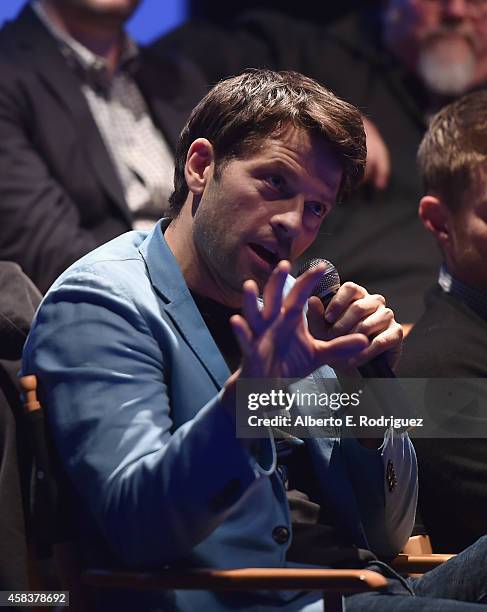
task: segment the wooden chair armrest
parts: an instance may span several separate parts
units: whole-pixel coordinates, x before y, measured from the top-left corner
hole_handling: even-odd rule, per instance
[[[427,534],[419,534],[414,536],[411,536],[401,552],[410,555],[416,555],[431,554],[433,553],[431,541]]]
[[[215,590],[253,590],[257,589],[278,590],[318,590],[329,593],[349,594],[380,589],[386,586],[387,582],[383,576],[370,570],[345,570],[274,568],[246,568],[244,569],[216,570],[211,569],[177,570],[165,570],[154,572],[115,571],[95,569],[85,570],[81,575],[81,580],[84,585],[92,587],[147,589],[192,589]]]
[[[435,568],[453,557],[455,555],[449,554],[433,554],[411,555],[402,553],[396,556],[391,563],[391,566],[400,573],[423,573]]]

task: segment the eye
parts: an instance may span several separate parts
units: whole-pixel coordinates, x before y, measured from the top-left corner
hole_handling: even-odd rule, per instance
[[[285,191],[286,187],[286,181],[281,175],[277,174],[271,174],[266,176],[266,182],[274,189],[281,192]]]
[[[320,202],[307,202],[306,205],[307,210],[311,212],[314,215],[319,218],[323,218],[326,214],[328,209],[326,205],[324,203]]]

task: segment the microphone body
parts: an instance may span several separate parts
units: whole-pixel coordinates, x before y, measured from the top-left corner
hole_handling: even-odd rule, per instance
[[[395,374],[388,363],[384,355],[378,355],[367,363],[357,367],[357,369],[363,378],[396,378]]]
[[[341,283],[339,275],[334,265],[326,259],[311,259],[302,266],[299,271],[299,275],[303,273],[307,270],[315,267],[319,264],[324,263],[327,265],[322,277],[313,290],[312,294],[320,299],[325,308],[338,290]],[[363,365],[356,368],[363,378],[397,378],[390,366],[387,362],[384,355],[379,355]]]

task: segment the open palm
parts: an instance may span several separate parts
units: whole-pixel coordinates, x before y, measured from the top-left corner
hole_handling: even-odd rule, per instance
[[[367,337],[362,334],[350,334],[327,341],[317,339],[312,336],[305,323],[303,309],[305,304],[324,269],[319,266],[307,272],[298,278],[287,296],[283,297],[283,290],[290,267],[289,262],[283,261],[277,266],[266,285],[263,293],[264,305],[260,310],[258,304],[258,289],[255,281],[247,281],[244,285],[244,301],[243,316],[237,315],[232,318],[232,325],[240,345],[243,357],[240,375],[246,378],[303,378],[324,364],[334,365],[333,363],[353,356],[365,348],[369,343]]]

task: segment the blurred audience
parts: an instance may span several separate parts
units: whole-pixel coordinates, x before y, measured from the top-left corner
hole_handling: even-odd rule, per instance
[[[345,281],[352,279],[374,292],[383,293],[401,322],[414,322],[421,313],[422,295],[435,278],[440,258],[417,217],[417,205],[421,192],[415,166],[416,151],[431,115],[458,95],[487,83],[487,0],[387,0],[378,7],[355,12],[328,27],[295,20],[273,11],[255,11],[241,18],[232,29],[225,30],[211,24],[188,23],[159,41],[154,48],[158,53],[173,47],[182,50],[198,62],[211,81],[249,66],[266,66],[276,69],[295,69],[310,75],[359,107],[370,120],[366,125],[369,152],[366,182],[354,198],[331,215],[319,237],[305,255],[326,257],[335,263]]]
[[[432,121],[419,150],[419,166],[424,181],[425,193],[420,203],[420,217],[440,248],[444,259],[437,283],[426,295],[426,310],[408,337],[399,369],[400,375],[408,377],[467,378],[487,378],[487,90],[464,97],[443,109]],[[417,439],[415,443],[420,463],[420,511],[435,550],[457,552],[487,532],[487,440],[479,438],[464,439]],[[437,405],[428,408],[440,412],[444,407]]]
[[[156,58],[136,45],[124,32],[123,25],[138,6],[140,0],[35,0],[25,5],[19,16],[0,31],[0,189],[0,258],[17,261],[43,293],[68,265],[93,248],[127,230],[153,224],[163,213],[172,187],[174,145],[190,110],[205,92],[204,80],[195,68],[175,58]]]

